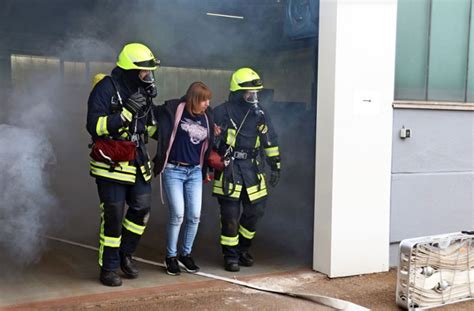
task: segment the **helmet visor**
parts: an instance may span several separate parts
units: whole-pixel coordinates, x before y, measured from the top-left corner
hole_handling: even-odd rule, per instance
[[[138,67],[141,67],[150,68],[150,69],[160,65],[160,61],[156,59],[151,59],[149,60],[137,62],[134,62],[132,63]]]
[[[240,83],[239,82],[239,86],[244,87],[260,87],[264,85],[260,79],[256,79],[254,80],[248,81]]]

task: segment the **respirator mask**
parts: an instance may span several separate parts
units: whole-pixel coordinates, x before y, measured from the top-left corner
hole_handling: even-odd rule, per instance
[[[146,95],[152,98],[156,97],[158,93],[156,85],[153,71],[147,70],[141,70],[139,73],[139,78],[143,85]]]
[[[256,90],[248,90],[250,91],[246,91],[243,96],[244,101],[250,104],[251,104],[251,108],[255,115],[259,116],[263,116],[264,114],[263,110],[262,110],[258,104],[259,103],[258,96],[258,91]]]

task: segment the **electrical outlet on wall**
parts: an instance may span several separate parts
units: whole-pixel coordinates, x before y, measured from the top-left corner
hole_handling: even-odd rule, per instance
[[[411,129],[407,128],[406,129],[403,125],[402,128],[400,130],[400,138],[404,139],[406,138],[410,138],[412,134],[412,133]]]

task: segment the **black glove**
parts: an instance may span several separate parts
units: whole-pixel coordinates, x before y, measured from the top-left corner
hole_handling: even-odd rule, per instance
[[[127,100],[124,105],[124,108],[128,110],[132,115],[139,115],[143,113],[144,113],[147,102],[146,98],[139,92],[135,92],[137,93],[132,94]]]
[[[280,171],[278,170],[275,170],[271,171],[270,181],[269,182],[272,187],[276,187],[279,182],[280,176]]]

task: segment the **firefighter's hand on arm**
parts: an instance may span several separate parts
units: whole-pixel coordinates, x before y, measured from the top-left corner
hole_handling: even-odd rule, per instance
[[[124,108],[121,114],[123,119],[124,119],[129,122],[132,120],[133,116],[135,116],[143,113],[147,104],[146,98],[139,92],[138,92],[131,95],[124,104]]]

